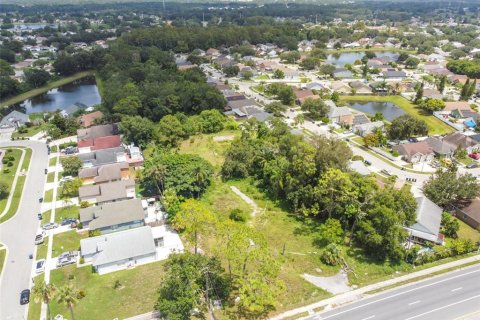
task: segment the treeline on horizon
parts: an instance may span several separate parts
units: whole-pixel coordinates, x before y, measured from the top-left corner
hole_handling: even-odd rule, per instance
[[[416,1],[370,1],[353,3],[348,5],[335,3],[291,3],[287,6],[283,3],[266,3],[262,5],[253,5],[249,3],[204,3],[192,2],[188,3],[166,2],[164,7],[163,2],[146,2],[84,3],[80,4],[72,3],[65,4],[65,2],[44,4],[40,2],[31,5],[15,4],[1,4],[0,13],[16,12],[28,14],[36,13],[37,14],[54,12],[71,14],[73,15],[88,12],[134,10],[140,13],[161,15],[166,19],[174,20],[179,19],[185,20],[192,19],[209,19],[213,16],[222,16],[226,21],[241,22],[248,17],[259,17],[263,16],[293,18],[298,17],[312,21],[325,22],[337,17],[348,19],[374,19],[394,21],[404,21],[413,16],[431,16],[448,10],[463,14],[463,8],[467,6],[470,12],[479,12],[480,4],[475,2],[463,1],[452,2],[444,1],[430,1],[426,2]],[[226,5],[235,10],[218,10]],[[216,8],[216,10],[209,10],[209,8]]]

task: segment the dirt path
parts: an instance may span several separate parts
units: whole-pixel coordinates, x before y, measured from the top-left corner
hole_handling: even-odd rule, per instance
[[[230,186],[231,190],[241,198],[248,204],[249,204],[252,209],[252,212],[251,215],[253,219],[259,211],[259,207],[258,206],[254,201],[254,200],[242,192],[236,187],[234,186]]]

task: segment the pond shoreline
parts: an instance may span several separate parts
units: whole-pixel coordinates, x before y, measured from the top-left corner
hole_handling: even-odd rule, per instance
[[[47,92],[58,87],[74,82],[74,81],[82,79],[86,77],[91,76],[95,77],[95,71],[91,70],[89,71],[85,71],[77,73],[68,77],[63,78],[59,80],[51,82],[44,86],[36,89],[31,90],[13,97],[9,98],[6,100],[0,102],[0,107],[5,107],[19,103],[43,93]]]

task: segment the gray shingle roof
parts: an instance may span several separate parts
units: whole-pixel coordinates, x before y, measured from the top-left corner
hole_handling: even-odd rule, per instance
[[[80,209],[80,220],[82,223],[89,222],[89,229],[92,230],[98,229],[129,222],[143,220],[145,215],[140,198],[111,203],[108,203],[97,206]]]
[[[337,107],[333,108],[330,108],[328,115],[329,118],[334,118],[342,116],[350,115],[352,114],[349,108],[345,107]]]
[[[155,254],[155,246],[152,234],[151,227],[147,226],[129,230],[83,239],[80,242],[82,256],[95,254],[92,261],[94,267],[144,255]]]
[[[81,153],[77,156],[85,163],[87,162],[92,164],[92,166],[101,166],[106,164],[115,163],[117,162],[117,156],[125,154],[125,147],[117,147],[113,148],[98,150],[87,153]]]
[[[106,183],[98,185],[92,185],[84,186],[80,187],[79,192],[79,197],[82,202],[86,198],[94,197],[95,195],[97,203],[105,202],[110,201],[127,198],[127,188],[135,186],[135,182],[132,178],[127,180],[123,180]]]
[[[94,178],[94,183],[100,183],[110,181],[119,180],[122,178],[121,174],[121,170],[129,167],[128,162],[121,162],[119,163],[108,164],[102,166],[89,168],[85,168],[80,170],[78,176],[83,179],[84,178]]]
[[[442,209],[426,197],[416,197],[417,207],[417,214],[416,223],[407,228],[414,231],[413,235],[415,236],[424,238],[426,240],[433,241],[437,241],[440,229],[441,217],[442,213]]]
[[[29,122],[29,118],[27,114],[15,110],[4,116],[0,122],[0,127],[14,127],[18,126],[23,125],[27,122]]]

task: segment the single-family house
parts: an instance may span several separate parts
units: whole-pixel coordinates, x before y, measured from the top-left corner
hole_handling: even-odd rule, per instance
[[[268,120],[269,118],[273,116],[272,114],[265,111],[263,109],[256,105],[250,105],[252,106],[247,106],[235,108],[225,113],[227,115],[233,115],[237,120],[254,118],[260,122],[264,122]]]
[[[470,118],[474,120],[476,123],[476,121],[478,117],[478,113],[473,110],[469,107],[467,108],[469,109],[456,109],[452,110],[450,115],[454,118],[457,119],[465,119]]]
[[[216,57],[220,55],[220,51],[214,48],[209,48],[206,52],[206,56],[211,57]]]
[[[352,128],[354,133],[358,135],[363,137],[374,132],[377,128],[381,128],[385,127],[383,121],[377,121],[375,122],[371,122],[355,125]]]
[[[258,106],[255,100],[256,99],[241,99],[239,100],[232,100],[227,102],[227,106],[225,109],[228,111],[230,111],[234,109],[238,109],[244,107]]]
[[[370,119],[364,114],[362,113],[358,113],[360,114],[354,114],[353,117],[353,126],[355,126],[363,124],[370,123]]]
[[[84,168],[100,166],[107,164],[122,162],[128,161],[127,160],[126,152],[124,147],[115,147],[117,148],[112,148],[92,151],[87,153],[79,153],[78,157],[82,160]]]
[[[392,70],[382,71],[383,78],[387,81],[401,81],[405,79],[407,75],[405,75],[407,74],[403,71]]]
[[[296,98],[295,101],[298,105],[301,105],[305,99],[310,98],[314,98],[315,95],[312,90],[306,89],[296,89],[294,90],[295,98]]]
[[[91,262],[94,269],[98,274],[103,274],[124,269],[130,267],[156,261],[156,247],[151,228],[148,226],[137,228],[84,239],[80,241],[80,248],[81,255],[87,263]]]
[[[456,147],[436,137],[428,137],[425,141],[432,149],[437,157],[444,158],[448,158],[452,157],[456,149]]]
[[[105,203],[125,200],[132,199],[136,197],[135,190],[135,182],[132,178],[127,180],[120,180],[107,183],[98,184],[94,185],[89,185],[83,186],[79,188],[79,197],[80,201],[86,201],[90,203],[99,205]]]
[[[467,136],[459,132],[455,132],[444,137],[442,141],[449,144],[454,148],[456,149],[460,147],[461,148],[466,150],[469,154],[480,150],[480,144],[469,136]]]
[[[463,221],[470,226],[475,229],[480,230],[480,198],[476,198],[471,201],[461,206],[456,208],[455,212],[456,217]]]
[[[309,82],[311,83],[307,83],[305,86],[306,89],[311,90],[319,91],[325,89],[325,85],[324,87],[321,83],[315,82]]]
[[[332,90],[341,94],[350,94],[352,88],[345,83],[341,81],[333,81],[331,84],[331,88]]]
[[[104,165],[95,167],[84,168],[79,170],[78,177],[83,181],[83,185],[94,184],[98,184],[120,180],[126,180],[130,178],[129,164],[126,162],[122,162],[118,163],[108,164]]]
[[[372,94],[372,89],[366,84],[360,81],[352,81],[354,82],[350,82],[349,85],[352,89],[355,89],[356,94],[360,94],[364,95],[368,94]]]
[[[15,110],[4,116],[0,122],[0,128],[17,128],[24,125],[29,122],[29,118],[27,114]]]
[[[103,113],[100,111],[95,111],[80,116],[79,118],[79,122],[83,127],[87,128],[95,124],[95,121],[97,121],[103,118]]]
[[[142,205],[142,201],[139,199],[130,199],[132,200],[127,200],[99,205],[80,209],[80,221],[84,228],[88,228],[91,232],[97,230],[104,234],[126,230],[141,227],[145,225],[144,218],[145,220],[146,213]]]
[[[88,140],[82,140],[78,142],[77,148],[79,153],[88,153],[99,150],[115,148],[120,147],[122,144],[121,139],[119,135],[113,135],[111,136],[105,136],[92,139]]]
[[[424,141],[419,141],[421,142],[402,144],[393,147],[393,149],[399,152],[399,153],[405,161],[412,163],[429,162],[433,160],[435,154],[432,148],[428,143]]]
[[[104,125],[92,126],[88,128],[82,128],[77,130],[77,137],[78,141],[85,140],[89,140],[105,136],[118,135],[119,133],[117,124],[106,124]]]
[[[434,89],[427,88],[423,90],[423,96],[424,98],[437,99],[443,99],[443,95],[438,90]]]
[[[353,123],[353,117],[352,113],[349,108],[345,107],[335,107],[333,108],[331,107],[327,115],[330,120],[339,124],[352,125]]]
[[[404,228],[409,232],[409,240],[413,242],[419,242],[423,243],[428,241],[433,243],[440,244],[444,244],[444,236],[440,232],[441,218],[443,210],[429,199],[424,196],[416,198],[417,205],[416,214],[416,222],[412,225]]]
[[[332,73],[332,77],[336,79],[351,79],[353,78],[353,74],[351,71],[344,68],[336,68]]]

